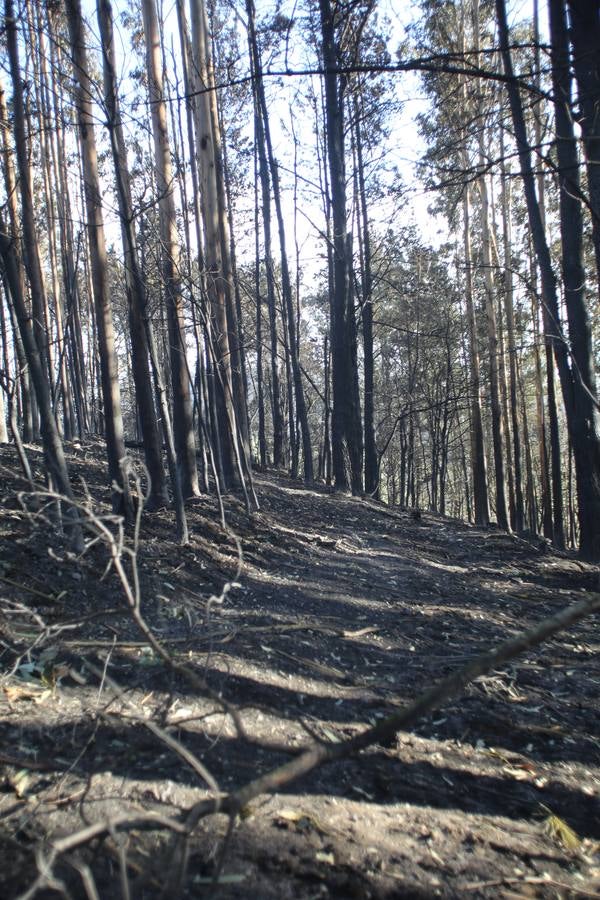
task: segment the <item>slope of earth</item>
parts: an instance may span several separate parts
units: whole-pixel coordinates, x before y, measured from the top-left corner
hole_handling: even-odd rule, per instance
[[[170,511],[144,513],[135,567],[139,578],[142,616],[174,661],[196,675],[194,683],[164,661],[135,625],[105,542],[96,540],[81,559],[64,550],[52,506],[27,494],[12,448],[1,447],[0,463],[0,897],[154,897],[162,896],[243,898],[600,897],[600,672],[598,615],[471,684],[464,692],[385,747],[377,745],[252,800],[230,830],[223,814],[203,818],[186,846],[184,878],[181,847],[172,837],[193,804],[208,796],[207,782],[226,793],[287,761],[313,741],[336,742],[363,731],[478,654],[598,588],[598,569],[533,542],[426,513],[416,516],[374,502],[302,486],[273,473],[255,476],[260,511],[248,516],[238,495],[224,498],[229,531],[221,528],[215,500],[205,497],[189,502],[190,545],[178,547]],[[84,506],[106,517],[108,504],[101,445],[72,445],[68,459]],[[35,478],[43,484],[40,449],[27,447]],[[132,585],[132,557],[125,555],[126,570]]]

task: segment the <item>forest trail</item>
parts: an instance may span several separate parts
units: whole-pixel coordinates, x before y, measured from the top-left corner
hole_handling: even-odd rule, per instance
[[[192,667],[215,693],[237,708],[252,744],[239,739],[230,720],[162,664],[131,624],[115,575],[100,581],[104,559],[98,547],[81,562],[58,560],[60,545],[41,523],[34,527],[14,502],[20,483],[12,450],[0,447],[1,482],[0,549],[3,642],[0,741],[5,778],[0,799],[0,865],[6,884],[2,896],[15,896],[34,879],[32,848],[41,836],[70,833],[103,816],[154,810],[172,816],[207,794],[199,777],[145,723],[151,719],[195,754],[225,792],[287,760],[312,738],[335,742],[362,731],[480,652],[597,588],[598,569],[493,528],[484,530],[425,512],[417,516],[368,500],[306,487],[270,472],[255,479],[261,510],[249,520],[238,497],[225,497],[228,520],[242,547],[242,571],[236,575],[238,552],[232,538],[218,526],[214,499],[204,497],[190,503],[191,544],[179,549],[167,511],[145,516],[138,558],[144,616],[176,660]],[[228,846],[217,895],[224,898],[585,897],[600,895],[600,685],[598,616],[472,684],[464,694],[385,747],[373,746],[358,757],[318,769],[273,797],[261,796],[247,808]],[[52,630],[43,648],[55,671],[69,671],[52,691],[42,685],[34,703],[22,682],[6,672],[36,630],[32,611]],[[136,832],[126,851],[133,897],[156,897],[166,863],[157,833]],[[223,816],[204,819],[192,841],[186,896],[205,896],[227,827]],[[115,895],[120,850],[107,840],[94,855],[87,853],[101,898]],[[102,465],[94,448],[75,448],[69,460],[99,503],[107,501]],[[57,869],[77,896],[84,896],[79,876],[67,864]],[[84,667],[85,659],[107,674],[101,689]],[[30,451],[34,468],[42,470],[41,454]],[[236,583],[218,600],[224,583]],[[29,657],[42,658],[42,643]]]

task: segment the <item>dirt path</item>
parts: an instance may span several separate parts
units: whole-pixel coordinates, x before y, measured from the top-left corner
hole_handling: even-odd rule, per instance
[[[253,743],[243,742],[214,704],[174,678],[140,641],[126,615],[105,612],[123,606],[115,577],[100,582],[101,553],[80,565],[56,562],[47,529],[32,529],[12,502],[17,483],[9,450],[1,450],[4,508],[0,521],[0,564],[5,671],[36,625],[15,603],[33,605],[46,624],[75,623],[45,641],[54,666],[71,670],[40,703],[16,695],[13,676],[0,694],[2,752],[6,761],[0,820],[7,897],[16,895],[35,875],[29,852],[39,836],[70,832],[117,810],[174,812],[206,794],[200,777],[143,725],[150,717],[197,755],[225,792],[287,759],[313,737],[334,741],[357,733],[478,653],[596,588],[598,572],[573,558],[493,530],[482,530],[426,513],[417,517],[368,501],[305,488],[273,475],[256,478],[261,510],[250,523],[236,498],[226,500],[230,522],[241,541],[244,567],[224,601],[209,600],[236,571],[235,543],[215,525],[214,503],[204,498],[191,505],[192,543],[182,551],[167,536],[173,527],[166,512],[147,517],[139,559],[144,613],[171,651],[205,677],[212,691],[236,706]],[[247,808],[229,843],[218,896],[267,898],[360,897],[600,897],[600,702],[598,616],[513,664],[476,681],[463,696],[387,747],[375,746],[357,758],[319,770],[275,797],[262,797]],[[154,897],[165,866],[160,835],[140,833],[127,847],[132,897]],[[203,823],[191,847],[189,896],[206,896],[227,823],[215,816]],[[119,850],[107,840],[92,859],[100,897],[113,897],[118,880]],[[84,473],[94,496],[101,496],[102,473],[92,451],[76,450],[70,463]],[[78,682],[84,656],[127,692],[116,699],[110,683]],[[81,878],[65,865],[59,871],[76,896],[84,896]]]

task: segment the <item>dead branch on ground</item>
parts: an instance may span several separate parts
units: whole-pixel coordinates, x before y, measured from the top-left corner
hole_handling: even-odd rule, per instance
[[[136,829],[166,831],[173,835],[175,842],[171,849],[168,884],[171,897],[185,883],[190,840],[201,819],[219,813],[229,816],[228,838],[236,818],[252,800],[260,795],[277,791],[321,766],[344,759],[380,742],[385,742],[458,694],[475,679],[530,650],[589,615],[600,610],[600,594],[593,593],[583,600],[563,609],[496,647],[478,656],[415,698],[413,702],[355,737],[339,742],[315,742],[292,760],[261,775],[226,796],[218,793],[216,782],[206,779],[214,793],[173,817],[134,813],[102,820],[64,838],[53,841],[45,852],[37,851],[38,877],[20,900],[30,900],[42,889],[57,883],[53,871],[60,858],[102,837],[113,836]],[[187,679],[193,687],[208,696],[213,695],[204,681],[193,670],[176,662],[154,634],[142,615],[140,589],[137,567],[141,506],[138,510],[132,545],[126,544],[123,522],[109,516],[110,524],[117,526],[115,535],[109,526],[109,521],[95,514],[88,506],[76,504],[87,531],[92,535],[87,547],[100,541],[109,549],[110,565],[118,575],[131,615],[150,646],[173,671]],[[214,698],[234,721],[240,738],[250,740],[246,735],[238,713],[220,698]],[[198,775],[205,770],[201,763],[199,770],[180,748],[171,746],[171,740],[166,740],[167,747],[179,753]],[[89,868],[74,863],[84,882],[92,877]],[[154,734],[164,742],[166,733],[157,727]],[[43,493],[50,500],[65,499],[50,492]],[[228,591],[224,590],[213,602],[222,602]],[[93,880],[88,885],[88,896],[93,895]]]

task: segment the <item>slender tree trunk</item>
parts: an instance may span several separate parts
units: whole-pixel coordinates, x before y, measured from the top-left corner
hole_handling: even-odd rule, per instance
[[[548,413],[547,418],[544,408],[544,391],[541,359],[539,347],[540,342],[536,338],[535,353],[539,439],[540,475],[542,490],[542,526],[545,537],[555,541],[557,515],[562,516],[562,492],[560,462],[560,431],[558,427],[558,411],[556,407],[556,396],[554,370],[554,355],[552,349],[552,328],[546,324],[550,319],[548,312],[537,290],[537,266],[531,245],[529,249],[531,280],[534,290],[532,301],[532,316],[535,336],[539,335],[540,311],[543,324]],[[533,30],[535,71],[534,82],[537,89],[541,88],[541,63],[539,17],[539,0],[533,0]],[[546,228],[546,189],[543,167],[538,163],[536,174],[537,196],[544,232]],[[538,97],[532,105],[535,146],[542,147],[542,98]]]
[[[187,362],[182,289],[179,267],[179,246],[170,151],[167,124],[166,104],[164,98],[159,33],[155,0],[142,0],[142,11],[146,44],[146,58],[152,118],[156,180],[159,202],[159,211],[162,247],[162,269],[167,311],[167,320],[169,335],[169,353],[173,399],[173,422],[174,438],[184,497],[196,496],[199,492],[189,375]]]
[[[226,454],[230,471],[228,481],[238,480],[243,492],[247,511],[250,512],[250,503],[258,509],[258,502],[253,488],[246,404],[240,354],[240,336],[234,300],[228,219],[225,206],[226,193],[225,189],[219,115],[217,105],[214,72],[209,37],[207,16],[204,0],[193,0],[191,17],[195,99],[196,147],[202,184],[202,206],[209,285],[212,289],[218,341],[223,431],[221,442],[226,441]]]
[[[27,12],[31,49],[33,53],[35,81],[35,92],[39,130],[39,142],[46,212],[48,253],[50,268],[50,280],[56,331],[54,342],[56,353],[56,364],[50,363],[53,374],[58,369],[57,384],[51,388],[56,412],[62,400],[63,416],[63,433],[66,440],[72,439],[74,425],[64,340],[64,308],[58,269],[57,213],[55,199],[59,193],[55,190],[56,156],[54,150],[52,119],[49,92],[47,58],[44,24],[40,21],[42,12],[39,7],[34,8],[28,1]],[[51,336],[50,311],[48,306],[46,312],[47,334]]]
[[[2,156],[4,172],[4,179],[10,223],[10,229],[16,240],[14,251],[21,296],[25,297],[25,276],[22,259],[18,249],[19,243],[17,239],[20,220],[18,209],[17,183],[13,163],[12,153],[9,142],[9,131],[8,114],[4,89],[0,82],[0,128],[2,132]],[[21,402],[21,420],[23,440],[27,443],[33,439],[35,410],[34,411],[35,400],[31,393],[30,374],[27,366],[26,357],[21,336],[13,314],[11,316],[18,366],[17,378],[19,382]]]
[[[209,458],[212,465],[213,446],[209,425],[208,406],[205,402],[207,387],[206,363],[200,321],[208,323],[206,315],[206,293],[203,278],[203,260],[201,227],[192,114],[187,75],[186,53],[183,52],[184,94],[188,99],[186,106],[188,133],[189,158],[186,159],[182,109],[183,103],[175,64],[175,86],[176,102],[170,103],[170,109],[174,139],[174,159],[178,182],[185,240],[185,277],[191,296],[191,309],[192,325],[196,354],[193,397],[199,460],[199,475],[201,490],[209,492],[208,472]],[[197,256],[199,279],[195,278],[193,267],[191,226],[190,215],[192,209],[197,243]],[[192,194],[191,199],[187,185],[187,171],[192,173]],[[180,29],[187,27],[180,15]],[[185,45],[181,37],[181,47]],[[178,3],[178,12],[182,6]]]
[[[51,91],[54,127],[56,195],[58,212],[62,268],[63,294],[65,299],[65,336],[70,372],[70,378],[77,421],[77,428],[80,436],[89,431],[90,425],[87,390],[87,378],[83,346],[83,329],[81,319],[81,301],[77,276],[79,244],[75,244],[73,228],[73,214],[65,148],[65,125],[66,117],[61,91]],[[63,68],[61,43],[51,39],[49,43],[52,80],[54,84],[59,83]],[[47,8],[46,26],[50,35],[57,32],[55,20],[57,11]]]
[[[258,156],[258,167],[262,200],[262,216],[264,240],[264,253],[270,338],[273,440],[273,461],[276,468],[282,467],[284,460],[284,426],[279,366],[279,331],[277,319],[276,289],[274,263],[272,253],[272,224],[270,187],[263,118],[261,114],[255,79],[254,83],[255,101],[255,140]]]
[[[154,404],[153,391],[148,362],[149,351],[145,323],[147,300],[138,260],[127,155],[121,120],[117,90],[113,30],[112,8],[109,0],[97,0],[97,15],[102,43],[104,79],[104,97],[115,172],[124,256],[132,356],[132,370],[146,464],[151,482],[151,490],[149,501],[152,506],[159,506],[168,501],[162,457],[162,449]]]
[[[481,406],[481,379],[477,332],[477,324],[473,292],[470,229],[470,187],[466,184],[463,195],[463,233],[465,264],[465,296],[467,311],[468,333],[469,340],[471,408],[471,459],[473,482],[473,495],[475,523],[479,525],[488,525],[490,520],[485,442]]]
[[[354,105],[356,156],[358,181],[358,190],[362,231],[362,319],[364,366],[364,447],[365,489],[368,494],[379,497],[379,478],[377,449],[375,439],[374,416],[374,354],[373,331],[373,286],[368,207],[365,180],[362,128],[361,124],[359,102],[355,96]]]
[[[495,306],[495,283],[493,279],[488,190],[485,175],[479,178],[479,191],[481,202],[482,241],[485,291],[485,302],[490,363],[490,390],[493,446],[495,475],[496,515],[499,526],[507,531],[510,527],[506,496],[506,483],[504,457],[504,440],[500,390],[498,329]],[[484,167],[483,148],[483,133],[480,133],[480,165]]]
[[[515,529],[516,509],[513,457],[512,451],[513,447],[511,420],[509,416],[509,396],[507,364],[506,339],[503,314],[504,306],[504,290],[499,286],[496,309],[498,328],[499,373],[503,431],[506,450],[505,458],[507,485],[509,518],[511,528]],[[501,264],[499,258],[497,264],[499,268]]]
[[[495,298],[495,282],[492,264],[492,238],[489,194],[486,174],[485,141],[484,90],[480,79],[476,79],[475,86],[478,98],[476,112],[484,120],[479,124],[478,145],[480,174],[478,180],[482,234],[482,249],[484,272],[484,290],[489,357],[491,416],[495,480],[496,515],[499,526],[506,530],[510,530],[510,526],[506,494],[506,481],[504,457],[504,433],[502,416],[499,368],[499,345]],[[480,39],[479,0],[472,0],[474,50],[479,55]]]
[[[281,264],[282,294],[286,314],[289,337],[289,350],[297,415],[302,436],[304,477],[306,481],[312,481],[314,476],[311,439],[299,355],[299,341],[286,245],[286,234],[282,206],[278,166],[273,152],[268,111],[263,81],[261,77],[261,62],[255,27],[255,11],[254,0],[245,0],[248,17],[248,34],[252,62],[255,74],[254,84],[255,100],[262,129],[257,122],[260,154],[260,138],[263,137],[269,166],[277,222]],[[263,188],[263,206],[270,207],[270,197],[265,201]],[[266,181],[268,190],[268,175]],[[263,178],[261,170],[261,183]]]
[[[204,228],[205,256],[207,287],[211,305],[212,331],[215,337],[219,433],[223,472],[227,484],[235,480],[237,449],[237,426],[227,303],[226,276],[223,264],[223,248],[220,223],[213,121],[210,103],[206,57],[208,50],[204,7],[200,0],[194,0],[191,5],[192,48],[193,58],[190,70],[192,91],[194,96],[194,119],[196,134],[196,149],[201,201],[201,211]]]
[[[333,408],[332,434],[334,479],[337,489],[347,488],[348,482],[345,468],[344,447],[348,452],[353,492],[358,493],[362,490],[362,428],[359,399],[357,394],[356,333],[350,278],[351,274],[347,225],[345,163],[344,88],[343,77],[338,75],[339,49],[337,42],[335,14],[330,0],[320,0],[323,62],[326,72],[324,79],[328,158],[331,186],[331,202],[333,225],[333,286],[331,332],[332,354]]]
[[[538,416],[544,437],[539,442],[542,477],[542,496],[543,534],[560,546],[564,546],[563,501],[561,443],[556,396],[553,344],[552,335],[556,332],[547,306],[537,295],[534,299],[534,329],[539,324],[538,304],[541,308],[544,333],[544,348],[547,394],[547,427],[544,413],[541,368],[536,344],[536,365],[539,369],[538,380]],[[535,73],[534,82],[537,89],[541,89],[541,62],[538,0],[534,0],[533,17]],[[536,175],[537,196],[544,232],[546,227],[545,198],[545,181],[543,167],[538,164]],[[541,147],[543,139],[542,106],[543,101],[541,97],[533,105],[534,140],[536,146]],[[537,266],[532,262],[532,283],[537,284]],[[548,442],[551,455],[548,460]],[[548,431],[549,443],[545,438]]]
[[[198,419],[199,436],[215,473],[215,477],[222,485],[223,477],[221,446],[216,413],[217,389],[213,375],[214,369],[212,362],[216,357],[215,343],[206,280],[199,179],[194,132],[194,99],[192,95],[193,83],[190,70],[192,63],[192,53],[185,8],[183,0],[176,0],[176,4],[184,84],[189,163],[192,186],[192,201],[199,275],[199,288],[192,300],[192,315],[197,357],[197,368],[201,389],[198,393],[198,398],[203,397]],[[201,419],[202,412],[205,418]]]
[[[261,470],[265,471],[267,464],[267,448],[265,424],[264,382],[263,363],[263,339],[261,273],[259,223],[258,184],[259,180],[258,171],[259,167],[258,150],[255,141],[254,154],[254,180],[255,186],[254,191],[255,207],[254,211],[255,239],[255,270],[254,274],[256,302],[256,382],[258,413],[258,429],[259,461]]]
[[[561,237],[562,247],[562,268],[565,302],[569,319],[569,332],[572,342],[574,333],[579,335],[572,352],[578,366],[582,360],[585,367],[575,376],[582,379],[595,391],[595,376],[591,338],[591,328],[586,307],[585,290],[585,273],[583,261],[583,217],[580,198],[579,158],[570,107],[572,86],[571,81],[565,5],[563,0],[550,0],[549,6],[551,39],[553,46],[553,61],[552,72],[554,96],[556,132],[556,149],[559,173]],[[554,540],[558,547],[564,547],[565,542],[562,503],[562,479],[560,474],[556,490],[560,489],[559,520],[555,514],[554,527]],[[560,472],[560,452],[557,451],[556,469]],[[600,229],[594,232],[595,241],[600,240]],[[597,182],[598,198],[600,202],[600,182]]]
[[[15,249],[14,237],[7,230],[0,211],[0,258],[4,277],[8,286],[12,303],[17,319],[25,353],[32,377],[41,421],[41,433],[45,462],[53,488],[67,500],[65,515],[68,521],[68,534],[75,549],[80,553],[83,548],[83,539],[77,513],[70,503],[73,499],[73,495],[62,442],[58,430],[52,406],[46,371],[34,333],[29,313],[26,307]],[[7,23],[12,14],[11,1],[7,0]],[[22,110],[15,104],[14,113],[16,120],[22,115]]]
[[[324,337],[323,358],[324,386],[324,419],[323,442],[323,476],[327,485],[331,484],[333,476],[332,449],[331,444],[331,389],[330,387],[331,381],[330,348],[327,333]]]
[[[525,481],[526,487],[525,493],[526,499],[524,506],[524,513],[528,528],[534,533],[537,531],[538,523],[538,507],[535,489],[535,481],[533,467],[532,443],[530,437],[526,397],[523,385],[523,380],[519,377],[519,396],[523,427],[523,435],[525,466],[526,477]]]
[[[508,77],[507,87],[525,192],[530,228],[540,268],[543,298],[554,326],[553,347],[560,378],[570,437],[573,448],[577,486],[578,515],[580,530],[580,553],[591,560],[600,560],[600,419],[595,398],[595,381],[592,363],[591,338],[588,313],[584,300],[582,286],[578,290],[569,281],[566,296],[570,343],[573,366],[569,365],[567,345],[561,333],[557,286],[535,191],[534,177],[521,100],[515,79],[510,50],[505,0],[496,0],[501,50],[505,72]],[[561,210],[561,226],[570,224],[563,221],[564,206]]]
[[[279,170],[273,153],[266,101],[262,90],[263,82],[259,79],[262,111],[272,184],[274,204],[276,213],[280,251],[282,290],[282,297],[286,314],[289,337],[289,357],[293,382],[297,418],[302,437],[304,481],[311,482],[314,476],[312,453],[312,445],[299,355],[300,337],[298,332],[286,244],[286,237],[279,179]]]
[[[42,363],[49,379],[49,385],[52,384],[52,373],[49,367],[48,340],[45,325],[46,295],[37,236],[31,187],[30,156],[30,143],[27,137],[22,79],[19,63],[17,28],[13,10],[13,0],[5,0],[5,24],[6,38],[13,92],[14,132],[21,204],[22,234],[25,267],[31,291],[33,330]]]
[[[524,530],[524,509],[521,442],[519,417],[518,386],[518,366],[515,333],[514,298],[514,288],[512,262],[512,232],[510,172],[505,160],[504,145],[504,133],[501,129],[502,212],[504,269],[504,307],[506,319],[509,366],[509,402],[512,425],[515,497],[515,519],[514,526],[517,534]]]
[[[568,0],[568,5],[570,25],[569,34],[572,46],[572,61],[577,83],[578,117],[584,146],[590,207],[592,218],[592,233],[597,271],[598,283],[600,287],[600,0]],[[568,103],[567,99],[563,97],[563,102]]]
[[[69,362],[68,324],[65,301],[66,295],[65,280],[60,278],[59,267],[63,245],[61,232],[62,226],[60,189],[59,158],[58,152],[60,127],[55,127],[54,108],[52,101],[53,87],[49,65],[51,58],[46,36],[50,31],[50,22],[47,11],[38,6],[36,17],[40,63],[42,104],[44,111],[45,128],[48,136],[49,154],[47,180],[49,193],[54,202],[48,204],[52,209],[53,221],[50,229],[50,241],[55,307],[57,342],[65,437],[72,438],[78,430],[74,406],[76,393],[73,376],[73,369]]]
[[[68,20],[75,82],[75,94],[84,179],[85,198],[99,354],[106,434],[109,474],[112,484],[117,486],[112,496],[114,510],[126,516],[131,516],[127,474],[124,468],[126,457],[120,399],[113,319],[108,277],[102,205],[97,163],[97,155],[92,106],[92,87],[89,75],[83,20],[79,0],[65,0]]]
[[[3,370],[0,374],[2,381],[0,385],[0,392],[2,396],[0,400],[0,444],[8,443],[8,434],[6,413],[11,427],[11,431],[19,440],[18,429],[17,410],[15,406],[17,382],[16,378],[11,380],[11,370],[9,356],[9,344],[3,296],[0,294],[0,334]],[[3,267],[0,261],[0,275],[3,274]],[[9,305],[8,292],[5,287],[7,298],[7,306]],[[5,411],[4,395],[7,401]]]
[[[230,346],[233,394],[236,425],[236,457],[251,485],[252,475],[249,464],[250,450],[247,405],[245,389],[245,375],[243,369],[243,339],[235,301],[234,266],[231,253],[232,241],[229,213],[227,206],[229,193],[226,183],[225,160],[222,137],[223,131],[215,82],[213,55],[209,38],[208,19],[205,0],[193,0],[198,14],[193,17],[194,29],[198,37],[198,25],[204,33],[201,42],[204,47],[199,74],[204,85],[209,88],[206,98],[209,108],[217,190],[218,221]]]

